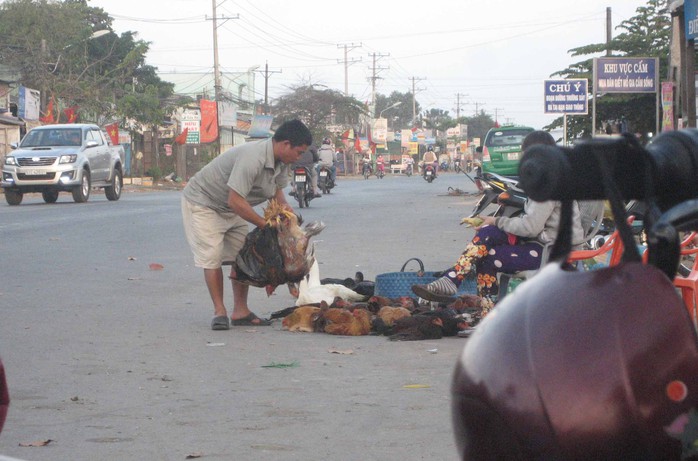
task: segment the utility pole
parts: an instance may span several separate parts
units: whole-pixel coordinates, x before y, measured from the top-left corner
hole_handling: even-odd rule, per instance
[[[416,86],[416,82],[420,81],[425,80],[425,78],[411,77],[410,79],[412,82],[412,96],[413,94],[412,101],[413,116],[412,120],[413,124],[416,123],[416,93],[417,89]],[[420,91],[423,89],[419,89]]]
[[[457,100],[456,105],[456,119],[459,119],[460,117],[460,110],[461,104],[460,100],[461,96],[469,96],[459,93],[457,93],[456,96]]]
[[[268,100],[268,81],[270,77],[270,74],[277,73],[282,73],[282,70],[269,71],[268,64],[269,63],[265,62],[265,67],[264,71],[256,71],[261,73],[264,77],[264,115],[267,115],[269,111]]]
[[[480,110],[480,106],[484,106],[486,104],[484,103],[474,102],[476,103],[472,103],[475,105],[475,111],[474,115],[477,116],[479,115]]]
[[[611,56],[611,50],[610,45],[612,38],[612,11],[611,7],[606,7],[606,41],[607,45],[606,52],[606,56]]]
[[[377,67],[376,63],[378,59],[389,56],[389,54],[380,54],[374,53],[368,55],[372,57],[372,76],[368,78],[372,84],[371,104],[370,111],[372,119],[375,115],[376,88],[376,80],[382,77],[377,77],[377,73],[388,68],[384,67]]]
[[[495,124],[498,124],[498,111],[504,110],[501,108],[496,108],[494,109],[495,115]]]
[[[218,104],[221,100],[221,95],[222,91],[220,69],[218,51],[218,40],[217,36],[218,20],[216,9],[216,0],[212,0],[212,12],[213,40],[214,64],[214,96],[217,106],[217,113],[219,113]],[[216,142],[218,145],[219,155],[221,150],[220,135],[220,127],[219,120],[215,121],[219,126]],[[239,19],[239,14],[234,17],[220,17],[224,22],[230,19]]]
[[[357,58],[348,59],[348,52],[353,49],[362,46],[361,42],[357,45],[352,43],[353,44],[344,44],[342,45],[338,44],[337,47],[339,48],[344,47],[344,60],[338,60],[338,63],[344,64],[345,76],[345,96],[349,96],[348,87],[348,69],[349,65],[362,60],[360,56],[357,60]]]

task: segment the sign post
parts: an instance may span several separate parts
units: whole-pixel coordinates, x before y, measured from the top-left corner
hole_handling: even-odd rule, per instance
[[[659,110],[660,100],[658,77],[658,58],[603,57],[593,59],[593,73],[594,95],[592,103],[592,137],[596,132],[596,95],[600,93],[656,93],[656,129],[655,134],[659,132],[660,126]]]
[[[588,114],[588,79],[566,79],[562,80],[546,80],[544,83],[545,108],[544,112],[547,114],[564,114],[563,123],[563,144],[567,146],[567,115],[584,115]]]

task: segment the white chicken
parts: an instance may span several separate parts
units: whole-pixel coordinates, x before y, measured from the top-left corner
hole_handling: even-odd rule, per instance
[[[311,265],[309,273],[299,282],[298,293],[298,297],[295,305],[299,306],[317,303],[324,301],[329,305],[333,303],[336,297],[339,297],[346,301],[353,302],[358,302],[366,300],[366,297],[340,284],[321,284],[320,279],[319,265],[316,258]]]

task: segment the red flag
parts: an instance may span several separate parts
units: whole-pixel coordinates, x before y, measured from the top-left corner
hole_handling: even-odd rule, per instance
[[[361,146],[360,140],[358,136],[356,136],[354,141],[354,145],[355,151],[360,153],[362,151]]]
[[[186,140],[188,132],[188,127],[185,127],[183,131],[175,138],[175,142],[178,144],[182,145],[186,143]]]
[[[341,136],[342,140],[347,140],[349,138],[350,134],[350,130],[346,130]]]
[[[63,114],[65,115],[66,119],[66,123],[75,123],[77,120],[77,114],[78,106],[75,105],[70,107],[63,110]]]
[[[500,123],[499,125],[498,121],[495,121],[494,126],[494,128],[500,128]]]
[[[105,126],[105,130],[106,130],[111,140],[112,144],[116,146],[117,145],[119,144],[119,135],[118,122],[116,122],[109,125]]]
[[[48,124],[56,123],[55,122],[53,111],[55,97],[53,95],[47,106],[45,114],[43,117],[40,117],[40,121],[43,123]]]

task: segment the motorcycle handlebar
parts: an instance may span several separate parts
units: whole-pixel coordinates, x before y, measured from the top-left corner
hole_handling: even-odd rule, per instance
[[[521,162],[519,172],[519,184],[534,201],[555,200],[592,200],[607,199],[603,184],[601,168],[605,166],[625,199],[646,199],[647,174],[650,174],[659,207],[664,210],[685,200],[698,198],[698,129],[684,129],[660,134],[644,149],[632,135],[609,139],[594,139],[569,148],[544,145],[535,145],[526,150]]]

